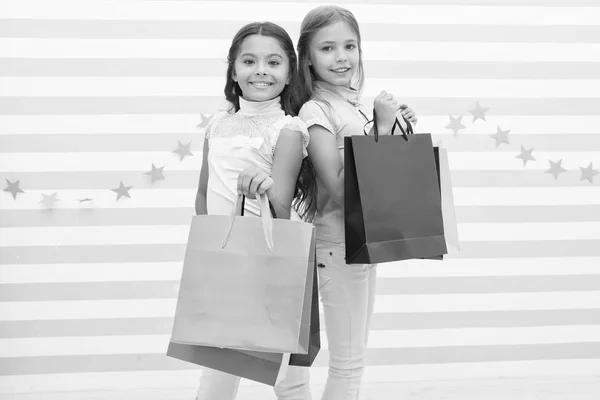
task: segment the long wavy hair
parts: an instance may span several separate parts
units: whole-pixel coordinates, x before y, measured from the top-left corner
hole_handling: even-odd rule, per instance
[[[353,78],[352,86],[360,92],[362,89],[364,81],[364,70],[362,58],[362,50],[360,29],[357,21],[352,12],[342,7],[331,5],[320,6],[308,12],[301,23],[300,34],[297,46],[299,67],[300,97],[302,104],[312,98],[318,97],[314,90],[313,83],[317,78],[309,65],[310,45],[312,40],[318,31],[340,21],[345,22],[356,35],[359,54],[359,61],[357,71]]]
[[[235,67],[235,61],[238,56],[243,41],[248,37],[254,35],[259,35],[271,37],[277,40],[289,60],[289,68],[288,75],[291,81],[284,88],[280,95],[281,106],[286,115],[297,116],[300,109],[304,102],[301,98],[300,85],[298,74],[298,63],[293,43],[287,32],[279,25],[269,22],[254,22],[246,25],[237,32],[232,41],[227,58],[228,65],[224,92],[226,99],[231,105],[233,111],[237,112],[240,108],[239,99],[243,94],[239,84],[232,79]],[[317,187],[315,170],[309,158],[305,157],[302,162],[300,172],[296,182],[292,206],[302,219],[311,221],[316,211],[316,195]]]

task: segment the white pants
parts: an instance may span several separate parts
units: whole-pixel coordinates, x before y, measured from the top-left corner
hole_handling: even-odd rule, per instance
[[[376,276],[376,265],[345,265],[345,245],[326,242],[317,241],[317,256],[321,302],[323,309],[329,354],[329,372],[322,400],[358,400],[360,386],[366,362],[366,351],[372,313],[374,308]]]
[[[329,371],[322,400],[358,400],[360,386],[366,362],[366,351],[371,318],[373,312],[375,295],[376,265],[345,265],[345,244],[317,241],[317,257],[319,280],[319,287],[329,351]],[[234,400],[237,393],[240,377],[205,368],[200,383],[197,400]],[[286,377],[274,389],[276,395],[279,400],[311,400],[308,368],[290,366]]]

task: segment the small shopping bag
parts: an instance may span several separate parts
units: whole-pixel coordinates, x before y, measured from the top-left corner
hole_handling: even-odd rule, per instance
[[[451,175],[449,166],[448,153],[446,148],[439,146],[438,149],[440,192],[441,190],[441,202],[443,221],[444,233],[446,244],[448,254],[453,254],[460,251],[460,245],[455,207],[454,202],[453,189],[451,179]]]
[[[307,354],[309,350],[309,325],[302,324],[305,305],[311,298],[307,296],[307,288],[312,282],[314,262],[314,226],[304,222],[271,218],[267,198],[264,194],[260,199],[261,218],[240,216],[242,197],[238,199],[231,216],[207,215],[193,217],[184,262],[171,341],[178,344],[198,345],[252,351]]]
[[[441,204],[440,184],[437,174],[431,134],[412,134],[412,128],[406,120],[410,132],[399,135],[378,135],[375,124],[375,136],[352,136],[344,138],[344,164],[345,178],[344,189],[346,264],[378,263],[410,259],[437,257],[447,253]],[[396,125],[403,129],[397,120]]]

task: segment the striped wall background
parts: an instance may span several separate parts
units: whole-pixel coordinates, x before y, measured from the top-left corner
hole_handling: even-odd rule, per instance
[[[248,21],[269,20],[282,24],[296,40],[302,16],[318,2],[266,2],[4,0],[0,2],[0,181],[3,190],[18,180],[23,193],[0,192],[0,396],[57,391],[194,388],[199,374],[193,366],[164,357],[201,161],[202,131],[195,127],[220,106],[228,44],[236,30]],[[384,88],[407,101],[419,114],[418,132],[430,132],[448,148],[463,251],[442,262],[407,262],[380,266],[376,310],[368,357],[367,383],[421,380],[580,374],[600,372],[600,176],[583,181],[581,167],[600,169],[600,0],[591,0],[467,0],[381,0],[374,3],[349,0],[343,4],[356,13],[363,32],[367,101]],[[315,386],[323,383],[326,375],[327,341],[312,373]],[[192,155],[182,160],[173,152],[179,144],[191,143]],[[153,164],[164,169],[164,179],[153,183],[147,174]],[[469,112],[477,103],[490,109],[477,121]],[[461,114],[464,127],[456,134],[446,126]],[[525,165],[518,157],[522,145],[536,158]],[[496,144],[493,133],[509,130],[509,143]],[[549,160],[561,163],[566,171],[553,178]],[[132,187],[128,196],[116,200],[119,183]],[[50,210],[41,200],[55,193],[58,200]]]

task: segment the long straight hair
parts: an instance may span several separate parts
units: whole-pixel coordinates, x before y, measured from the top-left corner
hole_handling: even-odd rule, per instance
[[[289,60],[289,67],[288,74],[290,81],[284,88],[280,95],[281,106],[286,115],[297,116],[300,109],[304,102],[301,99],[300,83],[298,73],[298,63],[293,43],[287,32],[280,26],[271,22],[254,22],[246,25],[237,32],[232,41],[227,58],[228,65],[224,92],[226,99],[231,105],[233,111],[237,112],[240,108],[239,99],[243,94],[239,84],[232,79],[235,68],[235,62],[243,42],[248,36],[257,35],[271,37],[277,40]],[[302,162],[300,172],[295,185],[293,207],[302,219],[311,219],[316,211],[316,195],[317,187],[315,170],[309,158],[305,157]]]
[[[358,70],[353,78],[352,86],[360,92],[362,89],[364,81],[364,70],[362,58],[362,50],[360,30],[356,19],[352,12],[342,7],[331,5],[320,6],[308,12],[301,23],[300,34],[297,46],[299,70],[299,78],[301,91],[300,98],[303,103],[315,97],[315,93],[313,84],[317,79],[309,64],[310,46],[312,40],[318,31],[340,21],[345,22],[356,35],[359,54]]]

